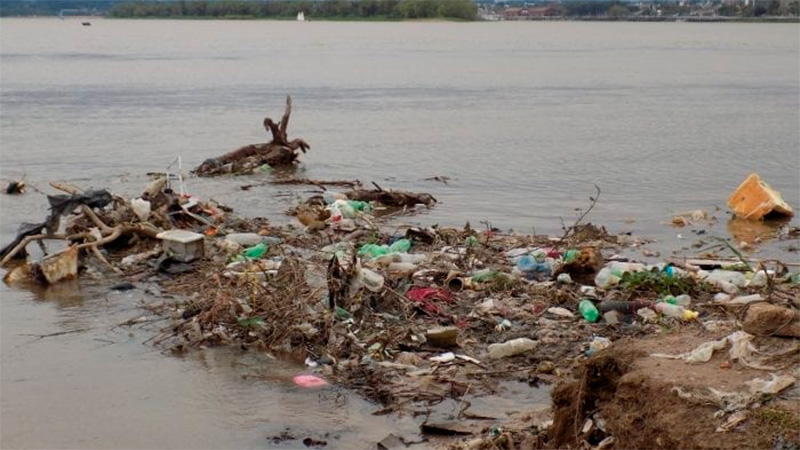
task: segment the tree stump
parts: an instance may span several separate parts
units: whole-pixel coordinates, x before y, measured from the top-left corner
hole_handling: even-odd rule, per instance
[[[273,167],[293,164],[299,156],[299,151],[305,152],[311,147],[306,141],[300,138],[288,140],[287,131],[292,108],[292,102],[291,97],[287,95],[285,111],[280,121],[276,123],[270,118],[265,118],[263,123],[265,130],[271,134],[272,140],[266,143],[247,145],[217,158],[212,158],[205,161],[192,171],[199,176],[212,176],[232,173],[237,174],[245,174],[253,172],[265,164]]]

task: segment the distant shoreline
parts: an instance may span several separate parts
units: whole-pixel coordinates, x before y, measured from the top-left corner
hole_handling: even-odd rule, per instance
[[[706,23],[736,23],[740,22],[751,23],[800,23],[800,17],[782,16],[760,17],[706,16],[665,16],[622,17],[620,18],[597,16],[594,17],[588,16],[586,17],[541,17],[521,19],[486,20],[480,19],[477,21],[504,22],[546,22],[550,21],[597,22],[683,22]]]
[[[332,17],[316,17],[306,18],[305,22],[383,22],[438,23],[501,23],[538,22],[624,22],[679,23],[784,23],[795,24],[800,23],[800,17],[727,17],[723,16],[707,17],[690,16],[684,17],[632,17],[622,18],[600,17],[548,17],[504,20],[477,19],[473,21],[449,18],[402,19],[387,17]],[[150,20],[189,20],[204,21],[225,20],[248,21],[272,21],[291,22],[298,21],[293,17],[271,17],[233,16],[185,16],[151,17],[124,17],[99,15],[97,16],[70,16],[63,19]],[[16,19],[25,18],[58,18],[58,16],[42,15],[27,15],[25,16],[3,16],[4,19],[12,18]]]

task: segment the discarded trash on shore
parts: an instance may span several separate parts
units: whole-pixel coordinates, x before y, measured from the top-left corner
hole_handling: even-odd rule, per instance
[[[738,217],[750,220],[759,220],[764,218],[769,215],[784,216],[793,216],[793,209],[783,200],[779,192],[772,189],[766,182],[762,181],[757,174],[753,173],[744,181],[739,185],[729,198],[727,204]]]
[[[380,413],[403,412],[426,417],[420,432],[464,436],[480,447],[516,448],[508,442],[577,448],[584,439],[634,449],[642,444],[640,436],[631,434],[624,409],[648,411],[641,423],[652,428],[660,402],[674,409],[707,398],[670,379],[687,395],[662,398],[674,387],[657,384],[653,375],[624,378],[636,359],[658,355],[661,373],[682,365],[697,367],[720,357],[719,370],[770,370],[779,380],[757,392],[784,392],[792,375],[774,359],[800,353],[786,337],[797,337],[799,278],[783,262],[678,258],[653,264],[631,260],[619,254],[636,242],[579,219],[559,237],[509,233],[493,228],[387,225],[381,213],[410,213],[437,205],[432,194],[356,187],[347,192],[316,192],[287,213],[303,225],[272,226],[265,218],[237,218],[229,208],[173,191],[162,177],[152,182],[139,197],[127,199],[103,190],[87,192],[53,183],[68,195],[50,196],[51,214],[40,224],[21,226],[17,237],[1,251],[3,265],[25,260],[12,278],[51,284],[75,277],[117,277],[129,283],[146,279],[158,284],[161,293],[180,300],[163,306],[162,314],[173,319],[152,342],[176,354],[208,346],[231,345],[305,362],[309,372],[292,378],[297,387],[314,388],[334,384],[350,388],[383,406]],[[480,401],[489,402],[507,382],[554,385],[552,412],[543,417],[486,419],[480,412]],[[67,245],[68,250],[30,263],[26,245],[55,239]],[[638,347],[686,336],[700,342],[644,352]],[[728,422],[714,416],[709,434]],[[688,438],[659,431],[690,447]],[[639,403],[639,386],[653,390]],[[748,381],[769,384],[762,372]],[[752,395],[737,392],[753,409]],[[766,357],[764,348],[780,348]],[[716,352],[730,345],[730,352]]]

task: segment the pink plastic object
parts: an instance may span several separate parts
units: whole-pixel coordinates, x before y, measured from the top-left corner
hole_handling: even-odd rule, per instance
[[[425,288],[412,288],[406,293],[406,297],[416,303],[419,304],[422,309],[431,314],[439,315],[443,314],[440,308],[435,302],[440,301],[446,303],[450,303],[454,302],[454,298],[450,292],[444,289],[427,287]]]
[[[298,375],[293,377],[293,382],[297,385],[301,387],[310,388],[326,386],[328,384],[327,381],[319,377],[312,375]]]

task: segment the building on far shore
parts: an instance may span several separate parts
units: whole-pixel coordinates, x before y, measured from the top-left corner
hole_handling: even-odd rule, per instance
[[[544,17],[550,17],[558,15],[558,10],[556,7],[548,5],[548,6],[513,7],[507,8],[503,11],[503,18],[507,20],[523,20],[531,18]]]

